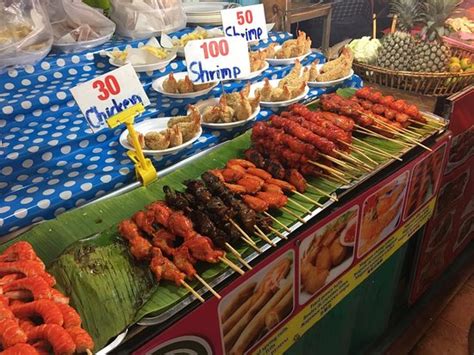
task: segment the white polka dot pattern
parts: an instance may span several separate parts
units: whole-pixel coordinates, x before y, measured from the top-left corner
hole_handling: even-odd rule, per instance
[[[92,135],[70,93],[70,88],[113,69],[108,62],[108,58],[97,54],[102,49],[123,48],[127,45],[137,47],[140,41],[114,40],[113,47],[110,42],[90,53],[60,54],[50,55],[37,65],[9,70],[6,75],[0,75],[0,125],[2,136],[2,144],[0,151],[0,236],[14,229],[56,216],[71,208],[80,206],[91,200],[129,183],[135,180],[133,166],[124,149],[118,144],[118,137],[124,129],[105,130]],[[188,105],[197,99],[172,100],[157,93],[150,88],[153,80],[172,71],[186,71],[183,60],[176,60],[163,70],[138,74],[152,103],[137,121],[152,117],[161,117],[184,114]],[[155,159],[155,165],[161,169],[237,135],[252,126],[250,124],[237,130],[225,131],[207,131],[191,146],[176,154]],[[261,76],[251,82],[261,81],[263,77],[278,78],[287,74],[290,68],[278,68],[272,67]],[[288,34],[273,34],[262,46],[274,41],[282,42],[289,38]],[[229,92],[240,89],[245,82],[225,83],[225,90]],[[219,86],[211,92],[210,97],[219,97],[223,89]],[[263,109],[257,120],[267,118],[271,112]],[[319,54],[313,54],[306,59],[306,63],[317,58],[323,60]],[[324,92],[319,89],[311,89],[310,95],[315,96]],[[361,82],[357,77],[349,83],[354,86],[360,86]],[[179,35],[190,31],[186,28]]]

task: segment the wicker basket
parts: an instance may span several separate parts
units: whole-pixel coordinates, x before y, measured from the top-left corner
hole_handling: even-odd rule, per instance
[[[354,72],[360,76],[365,82],[377,84],[418,94],[428,96],[448,96],[463,89],[474,82],[474,72],[451,73],[449,72],[438,73],[422,72],[398,71],[391,70],[376,66],[354,62],[353,66]],[[455,46],[451,46],[452,55],[463,58],[468,56],[474,63],[474,52],[466,49]]]

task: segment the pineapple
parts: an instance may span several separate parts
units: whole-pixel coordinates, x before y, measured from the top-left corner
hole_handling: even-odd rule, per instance
[[[409,33],[398,31],[387,35],[382,40],[382,46],[378,52],[377,65],[391,70],[404,71],[411,70],[411,64],[413,52],[415,48],[415,39]]]
[[[398,19],[397,21],[397,25],[400,30],[405,32],[409,32],[415,25],[423,20],[422,9],[422,5],[419,0],[395,0],[390,2],[390,13],[393,15],[397,15]]]
[[[377,65],[394,70],[416,71],[421,72],[441,72],[446,71],[451,55],[449,47],[442,43],[441,38],[445,33],[445,21],[454,11],[460,0],[393,0],[391,3],[391,12],[399,16],[398,27],[405,32],[398,31],[384,37],[382,41],[382,46],[378,53]],[[415,39],[409,32],[415,24],[421,21],[424,25],[420,38]]]
[[[413,55],[412,70],[422,72],[442,72],[446,71],[451,57],[451,53],[448,47],[442,43],[436,42],[422,41],[418,41],[415,47]]]

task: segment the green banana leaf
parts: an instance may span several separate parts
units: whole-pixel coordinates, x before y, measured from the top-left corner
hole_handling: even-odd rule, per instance
[[[141,187],[121,196],[101,201],[89,206],[62,214],[58,218],[41,224],[1,248],[19,240],[28,240],[48,267],[48,271],[56,277],[58,285],[71,299],[71,305],[75,307],[81,315],[86,329],[90,332],[96,343],[96,349],[100,349],[113,337],[135,322],[147,315],[158,315],[184,299],[189,294],[185,289],[166,281],[156,284],[146,264],[138,264],[130,257],[127,247],[117,235],[117,224],[151,202],[165,198],[161,188],[166,184],[177,189],[183,189],[182,181],[199,177],[206,170],[223,167],[228,159],[242,156],[244,150],[250,146],[250,131],[230,141],[172,173],[150,184],[147,188]],[[362,137],[364,141],[386,152],[394,154],[400,153],[403,147],[396,143],[373,137]],[[353,157],[363,160],[367,157],[379,163],[388,160],[376,151],[359,142],[354,142],[354,146],[362,149],[362,153],[352,152]],[[228,268],[223,264],[212,265],[208,264],[198,266],[198,271],[203,278],[211,279]],[[334,192],[340,185],[321,178],[308,181],[314,186],[328,193]],[[285,212],[278,212],[273,215],[287,227],[297,221],[295,217]],[[304,195],[321,203],[327,202],[327,198],[310,188]],[[291,197],[305,208],[311,210],[316,208],[314,204],[301,196],[295,195]],[[287,207],[300,216],[304,215],[300,208],[290,202]],[[243,254],[252,252],[242,244],[237,250]],[[419,128],[417,132],[424,133],[432,132],[431,128]],[[229,259],[236,261],[232,255],[228,255]],[[196,283],[190,283],[194,287],[199,287]]]

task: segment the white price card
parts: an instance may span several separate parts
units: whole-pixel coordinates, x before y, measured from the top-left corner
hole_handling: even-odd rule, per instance
[[[226,37],[211,39],[189,41],[185,48],[185,55],[189,78],[195,83],[203,83],[235,79],[250,75],[250,65],[247,42],[241,37]]]
[[[263,4],[254,5],[223,10],[221,12],[224,34],[230,37],[239,36],[243,38],[248,42],[258,41],[263,40],[268,38],[268,33],[266,23],[264,8]]]
[[[93,132],[96,132],[107,127],[107,119],[136,104],[141,102],[146,107],[150,102],[131,64],[128,64],[123,66],[70,89],[73,96],[80,108]]]

